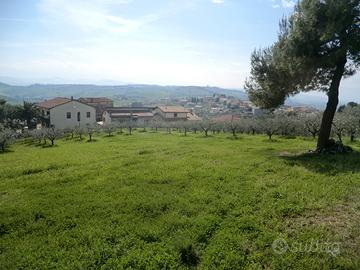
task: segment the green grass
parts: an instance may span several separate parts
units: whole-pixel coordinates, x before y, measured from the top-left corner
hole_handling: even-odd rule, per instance
[[[360,152],[347,155],[321,156],[299,156],[294,154],[314,148],[315,143],[310,139],[289,139],[276,137],[274,141],[268,141],[265,136],[241,136],[237,141],[224,134],[206,138],[199,134],[186,137],[176,133],[169,134],[144,132],[130,136],[118,135],[111,137],[97,136],[95,142],[68,140],[56,141],[56,146],[45,148],[24,143],[13,145],[7,153],[0,154],[0,241],[0,265],[2,269],[246,269],[360,269]],[[317,241],[323,246],[331,242],[333,248],[338,247],[341,254],[317,251],[307,252],[301,248]],[[273,241],[280,238],[286,240],[291,249],[282,254],[275,253],[272,247]],[[352,144],[353,148],[359,150],[360,146],[359,142]]]

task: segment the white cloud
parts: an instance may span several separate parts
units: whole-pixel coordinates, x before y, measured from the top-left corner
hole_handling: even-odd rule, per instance
[[[217,4],[222,4],[226,1],[224,0],[212,0],[212,3]]]
[[[279,7],[288,8],[293,8],[295,5],[295,1],[293,0],[270,0],[271,4],[272,2],[272,7],[275,8],[281,8]]]
[[[295,1],[293,0],[283,0],[281,1],[283,6],[283,7],[288,8],[293,8],[295,5]]]
[[[40,11],[47,17],[47,19],[55,23],[70,24],[71,26],[87,32],[96,31],[105,31],[115,33],[127,33],[137,29],[143,25],[149,23],[158,19],[156,15],[148,15],[138,18],[126,18],[117,14],[112,14],[111,9],[112,5],[122,5],[130,3],[130,0],[99,0],[93,1],[75,0],[71,1],[59,0],[43,0],[39,6]]]

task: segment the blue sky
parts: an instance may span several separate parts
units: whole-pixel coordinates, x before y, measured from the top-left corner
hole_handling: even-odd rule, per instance
[[[254,48],[264,47],[271,44],[276,38],[279,19],[293,9],[293,1],[289,0],[20,0],[0,0],[0,76],[6,76],[26,79],[39,82],[98,82],[106,80],[128,83],[145,83],[191,85],[211,85],[232,88],[242,88],[244,81],[250,70],[249,61],[250,55]],[[360,101],[359,75],[343,82],[342,98]]]

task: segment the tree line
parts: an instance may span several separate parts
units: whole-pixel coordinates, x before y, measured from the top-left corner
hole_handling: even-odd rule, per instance
[[[202,133],[205,137],[221,133],[228,133],[231,137],[236,138],[242,134],[262,134],[267,136],[270,141],[275,135],[286,136],[309,136],[315,139],[320,135],[322,112],[303,114],[280,112],[271,112],[260,117],[243,118],[233,117],[225,121],[218,121],[215,119],[205,118],[200,121],[173,121],[169,122],[159,121],[142,121],[133,119],[104,126],[100,125],[70,128],[62,130],[53,127],[37,129],[26,129],[22,132],[18,132],[13,128],[6,127],[4,123],[0,124],[0,149],[4,152],[9,145],[19,139],[31,140],[33,143],[54,146],[56,140],[63,138],[83,140],[93,141],[93,137],[102,134],[110,137],[117,133],[132,135],[134,130],[141,132],[145,132],[150,131],[155,133],[162,131],[170,134],[173,132],[181,132],[185,137],[192,133]],[[335,116],[333,122],[331,136],[340,142],[347,136],[353,141],[360,135],[360,105],[352,102],[345,106],[341,106]]]

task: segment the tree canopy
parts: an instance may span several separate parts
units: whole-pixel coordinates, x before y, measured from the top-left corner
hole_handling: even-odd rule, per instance
[[[301,92],[314,90],[325,92],[328,96],[329,100],[323,117],[318,144],[318,148],[325,147],[330,135],[331,125],[338,103],[338,89],[342,78],[353,75],[360,65],[360,0],[301,0],[295,7],[293,14],[281,20],[278,40],[268,48],[255,50],[251,57],[251,76],[247,79],[245,86],[250,98],[255,104],[264,108],[274,108],[284,103],[287,97]]]

